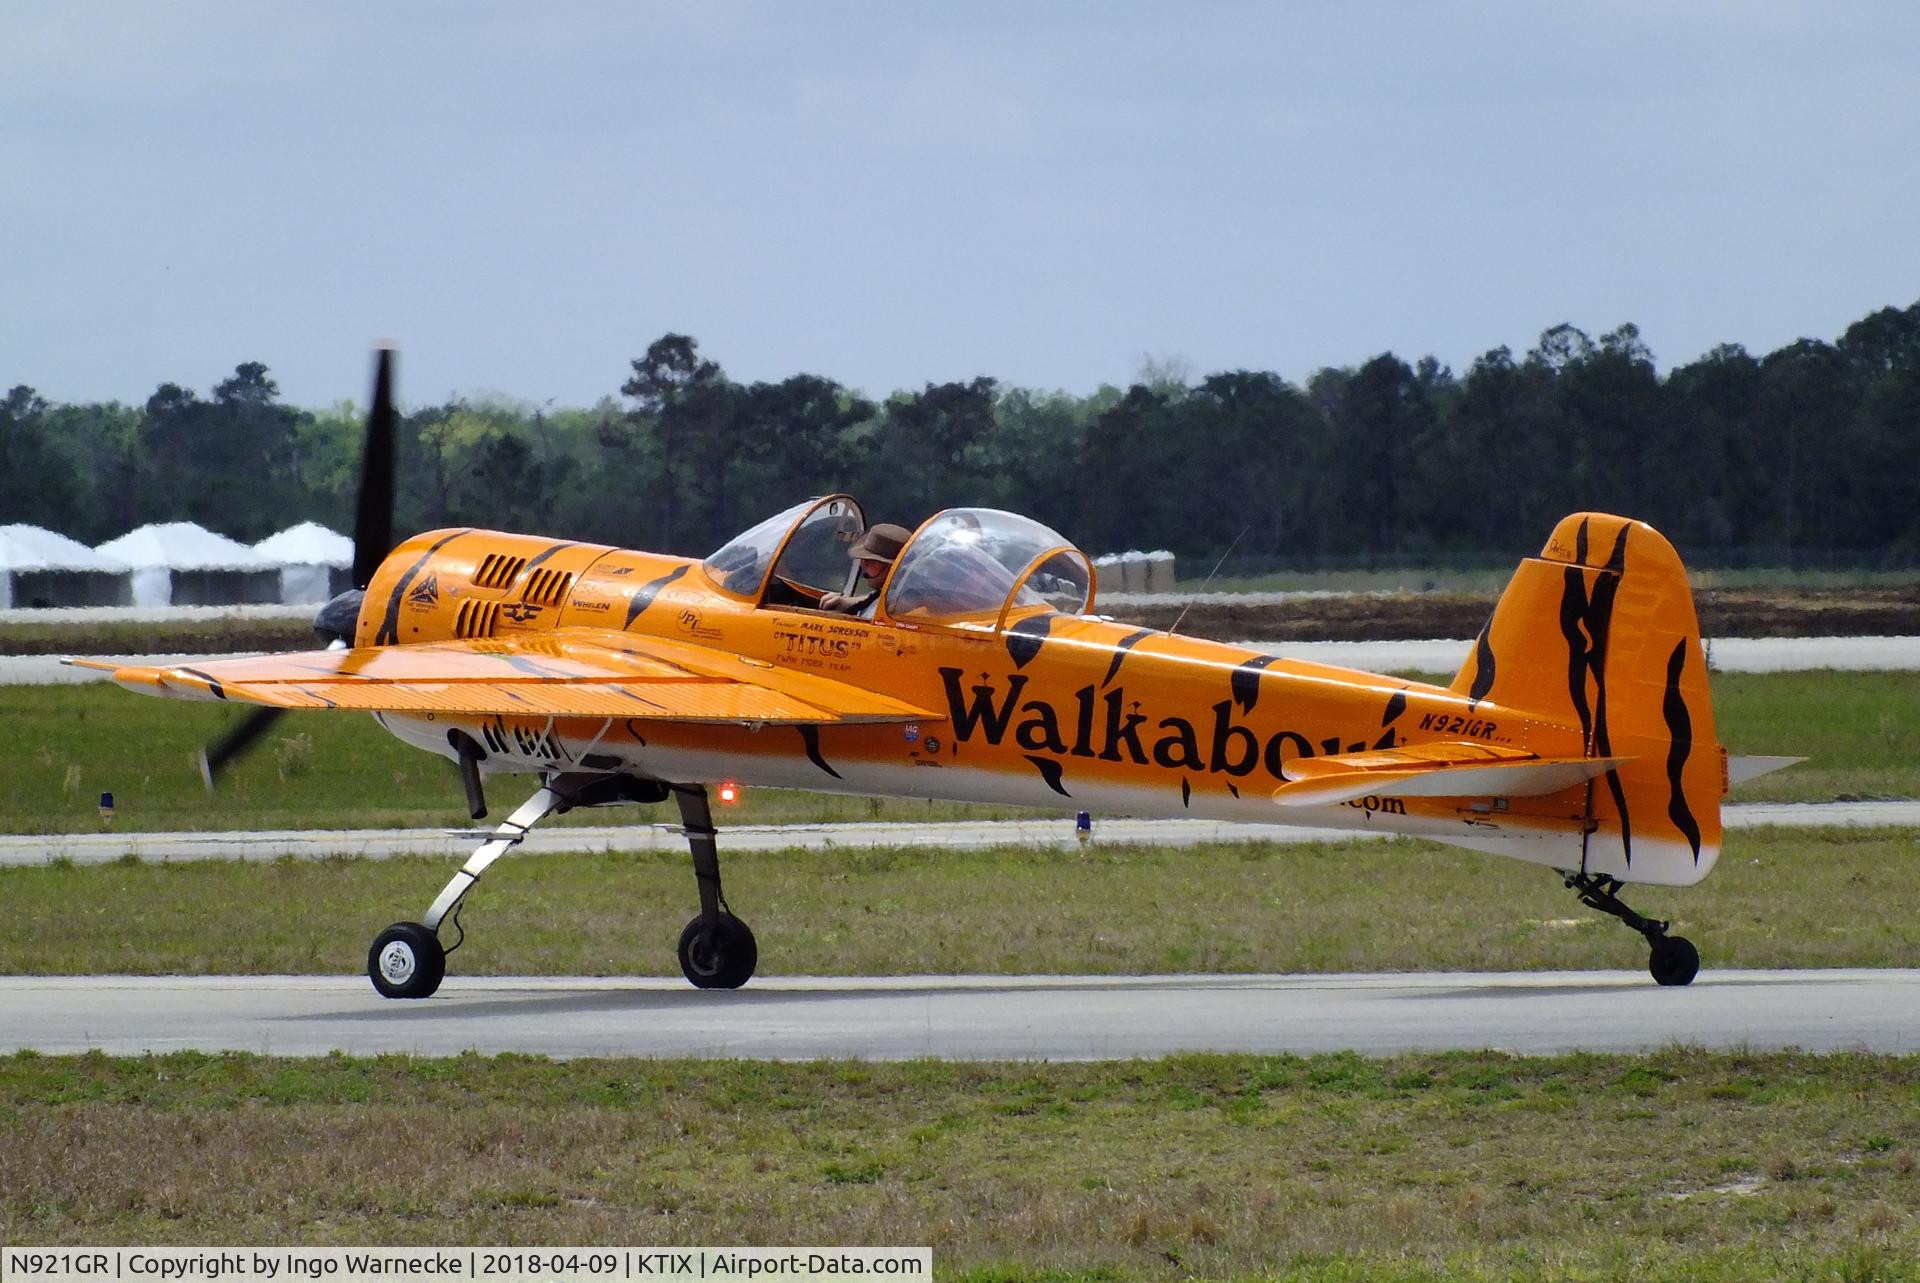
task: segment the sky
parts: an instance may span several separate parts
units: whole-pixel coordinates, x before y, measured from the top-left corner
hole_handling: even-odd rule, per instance
[[[1009,385],[1084,394],[1143,370],[1272,369],[1293,382],[1388,351],[1465,370],[1493,347],[1523,352],[1563,321],[1597,336],[1631,321],[1665,370],[1731,342],[1761,354],[1805,336],[1831,340],[1869,311],[1920,301],[1920,7],[1907,0],[1401,3],[1261,0],[1173,3],[521,2],[0,0],[0,389],[26,383],[51,400],[143,402],[164,381],[207,393],[243,361],[264,361],[289,404],[365,403],[371,345],[397,344],[403,405],[481,396],[583,408],[613,394],[653,339],[680,331],[740,382],[818,373],[873,396],[987,374]]]

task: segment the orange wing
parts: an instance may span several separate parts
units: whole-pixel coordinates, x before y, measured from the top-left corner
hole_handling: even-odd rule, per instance
[[[943,720],[941,715],[846,683],[779,669],[760,661],[710,648],[618,634],[572,637],[552,634],[529,640],[476,640],[207,660],[166,667],[124,666],[74,659],[77,665],[111,671],[115,682],[135,692],[176,698],[225,700],[288,708],[336,708],[382,712],[617,717],[708,723],[814,724]]]

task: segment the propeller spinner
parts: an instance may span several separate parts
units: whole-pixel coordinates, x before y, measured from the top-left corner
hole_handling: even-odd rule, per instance
[[[351,645],[367,585],[392,547],[396,421],[392,392],[393,349],[383,346],[376,350],[373,396],[366,423],[354,532],[353,587],[329,600],[315,615],[314,630],[329,649]],[[210,790],[225,767],[251,748],[278,719],[285,709],[264,707],[254,710],[199,755],[203,779]]]

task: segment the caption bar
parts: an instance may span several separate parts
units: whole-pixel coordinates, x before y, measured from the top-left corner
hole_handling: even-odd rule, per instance
[[[0,1252],[0,1283],[277,1283],[387,1283],[391,1281],[486,1283],[620,1283],[629,1280],[702,1280],[931,1279],[931,1248],[811,1247],[751,1247],[670,1249],[620,1248],[44,1248],[9,1247]]]

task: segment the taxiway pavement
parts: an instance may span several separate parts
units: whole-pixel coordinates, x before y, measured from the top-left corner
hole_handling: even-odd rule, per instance
[[[130,856],[146,861],[315,859],[343,856],[386,858],[408,855],[465,856],[489,836],[490,828],[458,830],[426,829],[124,833],[0,835],[0,867],[43,865],[59,859],[79,864],[107,863]],[[1040,820],[918,823],[906,822],[768,826],[724,825],[719,832],[722,851],[891,847],[896,846],[977,849],[1001,845],[1072,847],[1078,842],[1071,817]],[[1200,820],[1099,818],[1092,829],[1094,842],[1168,846],[1255,841],[1291,843],[1391,837],[1395,835],[1356,830]],[[1805,804],[1741,804],[1722,808],[1723,824],[1730,829],[1762,827],[1920,827],[1920,800]],[[685,839],[677,824],[630,824],[608,826],[542,827],[531,832],[516,850],[517,855],[613,851],[684,850]]]
[[[515,979],[453,978],[430,1000],[381,1000],[363,977],[0,977],[0,1051],[141,1053],[195,1050],[287,1055],[521,1053],[566,1057],[603,1056],[831,1059],[1093,1060],[1164,1056],[1188,1052],[1311,1053],[1345,1050],[1380,1056],[1405,1051],[1491,1048],[1522,1054],[1643,1051],[1668,1046],[1913,1053],[1920,1045],[1920,970],[1739,971],[1708,971],[1686,988],[1658,988],[1644,972],[1587,972],[1093,977],[760,978],[732,993],[694,990],[680,980],[576,978]]]

